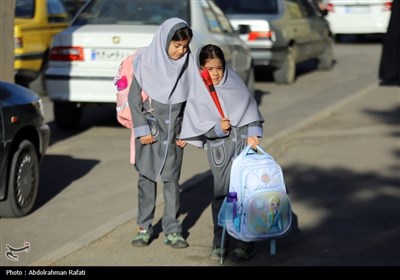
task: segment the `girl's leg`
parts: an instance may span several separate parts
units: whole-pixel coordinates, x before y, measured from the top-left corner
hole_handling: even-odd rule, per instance
[[[154,218],[156,198],[157,194],[156,183],[149,179],[139,174],[138,191],[138,214],[137,223],[142,229],[149,230],[152,235],[152,222]]]

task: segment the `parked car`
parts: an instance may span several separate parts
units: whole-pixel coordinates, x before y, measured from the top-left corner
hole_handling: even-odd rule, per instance
[[[39,173],[40,163],[47,150],[51,133],[48,125],[44,123],[44,116],[42,102],[39,96],[31,90],[16,84],[0,81],[0,217],[18,217],[26,215],[31,212],[36,200],[39,188]]]
[[[50,53],[49,67],[46,73],[46,83],[49,98],[54,102],[54,113],[56,125],[60,128],[74,128],[79,125],[84,107],[90,104],[100,104],[115,103],[115,97],[116,89],[112,82],[121,61],[141,47],[148,46],[160,24],[170,17],[179,17],[186,21],[192,27],[194,34],[190,47],[194,53],[199,47],[209,43],[216,44],[222,48],[228,63],[233,67],[252,90],[254,86],[254,77],[251,53],[245,43],[240,39],[227,18],[214,1],[206,0],[188,0],[128,1],[124,0],[106,1],[93,0],[82,9],[75,18],[69,28],[54,37]]]
[[[333,65],[333,47],[334,41],[328,23],[322,14],[307,0],[255,0],[251,1],[245,0],[216,0],[216,2],[226,14],[230,20],[231,24],[240,32],[240,36],[247,44],[250,47],[254,62],[255,67],[266,66],[272,70],[274,81],[280,84],[291,84],[295,81],[296,73],[296,64],[306,60],[315,58],[319,60],[318,69],[325,70],[330,70]]]
[[[388,26],[391,12],[392,0],[329,0],[326,5],[328,12],[327,20],[329,21],[332,32],[336,35],[336,40],[340,41],[341,36],[347,34],[385,34]]]
[[[28,87],[31,82],[38,78],[42,78],[41,74],[47,66],[47,60],[49,47],[53,36],[67,27],[70,21],[70,18],[63,4],[60,0],[15,0],[14,40],[15,48],[15,58],[14,62],[15,76],[16,83]],[[44,87],[44,82],[40,85]]]

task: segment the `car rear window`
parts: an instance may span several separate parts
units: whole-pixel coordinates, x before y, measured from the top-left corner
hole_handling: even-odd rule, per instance
[[[217,0],[215,1],[226,14],[278,14],[278,1],[282,0]]]
[[[159,25],[167,19],[179,15],[180,18],[190,23],[189,12],[189,1],[156,1],[116,0],[112,1],[98,0],[94,0],[79,13],[72,25],[95,24],[118,24],[123,25],[128,24],[137,25]]]
[[[33,18],[34,14],[35,5],[34,0],[16,0],[15,3],[15,17],[18,18]]]

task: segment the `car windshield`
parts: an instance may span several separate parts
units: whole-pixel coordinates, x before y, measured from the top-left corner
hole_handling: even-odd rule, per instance
[[[79,14],[72,25],[97,24],[139,25],[159,25],[167,19],[173,17],[178,17],[190,23],[189,10],[189,1],[178,1],[174,0],[170,1],[160,0],[156,1],[118,0],[108,1],[110,0],[93,0]]]
[[[216,0],[216,2],[226,14],[278,14],[278,1],[282,0]]]

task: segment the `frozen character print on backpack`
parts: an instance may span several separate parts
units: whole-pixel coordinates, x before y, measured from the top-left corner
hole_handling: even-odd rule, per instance
[[[270,223],[268,232],[271,233],[277,233],[282,231],[283,225],[282,227],[281,213],[279,210],[280,201],[279,197],[275,196],[270,199],[269,203],[270,207],[270,210],[268,214],[269,222]]]

